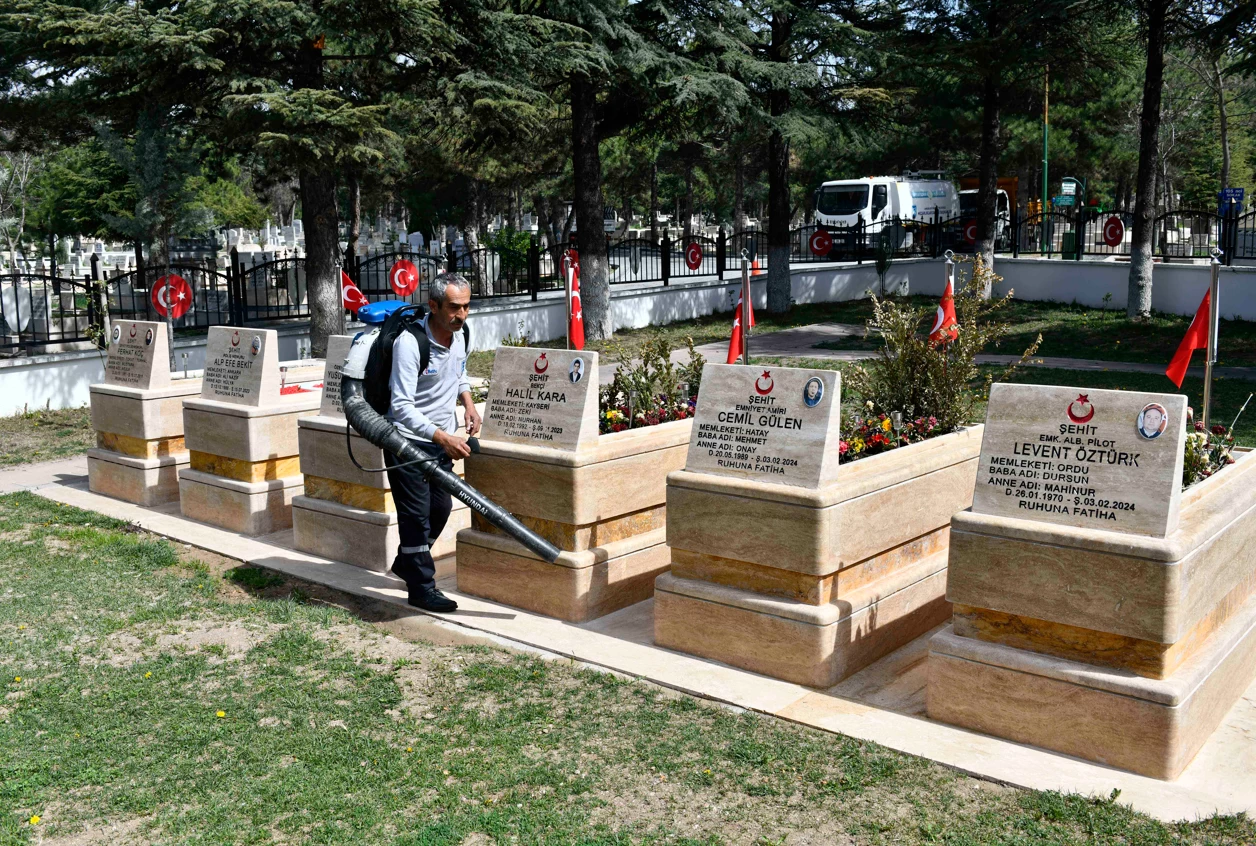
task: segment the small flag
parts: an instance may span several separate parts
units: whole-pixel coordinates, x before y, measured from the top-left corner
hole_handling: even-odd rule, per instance
[[[930,342],[935,345],[956,340],[958,333],[958,323],[955,309],[953,279],[948,277],[940,303],[937,308],[935,321],[929,335]]]
[[[743,299],[740,293],[735,311],[729,349],[726,364],[735,364],[742,354],[742,348],[741,327]],[[755,325],[753,310],[753,305],[750,303],[749,312],[750,328]]]
[[[579,268],[578,260],[570,265],[571,300],[569,306],[569,324],[568,331],[571,347],[576,350],[583,350],[585,345],[585,337],[580,289]]]
[[[1207,349],[1209,332],[1208,327],[1210,312],[1210,290],[1205,295],[1185,335],[1166,370],[1166,375],[1179,389],[1184,379],[1194,350],[1199,349]]]
[[[344,308],[356,314],[357,310],[369,302],[361,290],[355,285],[347,274],[342,270],[341,276],[342,290],[342,301]]]

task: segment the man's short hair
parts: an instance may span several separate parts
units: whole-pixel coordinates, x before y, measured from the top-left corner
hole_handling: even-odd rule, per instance
[[[449,287],[453,287],[470,291],[471,287],[469,282],[459,274],[454,272],[445,272],[438,275],[432,282],[429,289],[429,299],[439,304],[444,304],[446,292]]]

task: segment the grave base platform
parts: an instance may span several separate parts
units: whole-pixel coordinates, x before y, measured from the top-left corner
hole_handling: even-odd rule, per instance
[[[298,550],[322,557],[345,562],[376,572],[388,572],[396,555],[399,540],[396,513],[360,509],[334,501],[299,495],[292,500],[292,522],[294,533],[294,544]],[[470,525],[469,508],[455,508],[432,553],[436,563],[436,579],[454,575],[454,555],[457,531]]]
[[[666,529],[658,529],[579,552],[563,551],[554,565],[540,559],[509,537],[470,528],[457,532],[457,588],[461,592],[571,622],[586,622],[649,598],[653,594],[655,579],[670,566],[670,551],[665,542]]]
[[[658,577],[655,584],[654,636],[655,644],[799,684],[826,689],[950,618],[952,606],[945,600],[947,551],[943,550],[832,601],[814,604],[702,580],[679,578],[669,572]]]
[[[1256,597],[1250,599],[1167,679],[1152,679],[1121,669],[1101,667],[956,635],[950,626],[931,639],[928,666],[927,707],[929,718],[1160,779],[1176,779],[1256,677]]]
[[[90,491],[145,506],[152,506],[173,502],[179,499],[179,471],[188,466],[189,456],[187,452],[149,458],[140,458],[108,450],[94,448],[87,451],[89,486]]]
[[[189,518],[251,536],[260,536],[292,527],[292,498],[303,493],[303,477],[299,475],[255,482],[240,481],[186,468],[179,472],[179,488],[182,514]]]

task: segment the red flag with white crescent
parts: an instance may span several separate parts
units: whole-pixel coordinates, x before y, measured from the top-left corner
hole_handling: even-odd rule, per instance
[[[958,323],[955,309],[953,279],[948,278],[940,303],[937,308],[934,323],[929,334],[929,341],[935,345],[946,342],[954,341],[958,336]]]
[[[356,286],[348,275],[342,270],[341,276],[342,288],[342,302],[344,307],[350,311],[356,313],[360,307],[368,304],[369,302],[361,290]]]
[[[743,297],[739,295],[734,317],[729,349],[726,363],[735,364],[742,354],[741,324],[743,312]],[[752,302],[748,310],[750,328],[755,325]]]
[[[569,272],[570,280],[571,300],[569,306],[569,325],[568,330],[572,349],[583,350],[585,346],[585,337],[580,289],[579,266],[578,260],[571,263]]]
[[[155,311],[163,318],[168,316],[172,319],[178,319],[182,317],[191,309],[193,300],[193,292],[187,281],[178,274],[170,273],[157,279],[151,291],[151,297]]]

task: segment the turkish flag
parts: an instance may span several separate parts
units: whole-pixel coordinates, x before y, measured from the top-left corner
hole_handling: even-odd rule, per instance
[[[1179,389],[1184,379],[1194,350],[1207,349],[1208,344],[1210,308],[1210,290],[1205,295],[1185,335],[1166,370],[1166,375]]]
[[[574,262],[570,265],[571,297],[569,308],[569,320],[568,333],[572,349],[583,350],[585,345],[585,338],[580,290],[579,267],[578,262]]]
[[[342,288],[342,303],[345,308],[356,314],[359,308],[365,305],[369,302],[361,290],[355,285],[347,274],[342,270],[341,278]]]
[[[735,311],[731,339],[726,364],[735,364],[742,354],[741,324],[743,311],[743,299],[740,295]],[[749,319],[751,328],[755,325],[752,303],[749,309]]]
[[[948,278],[940,303],[937,308],[935,319],[929,335],[930,342],[935,345],[955,340],[958,335],[958,324],[954,302],[953,280]]]

